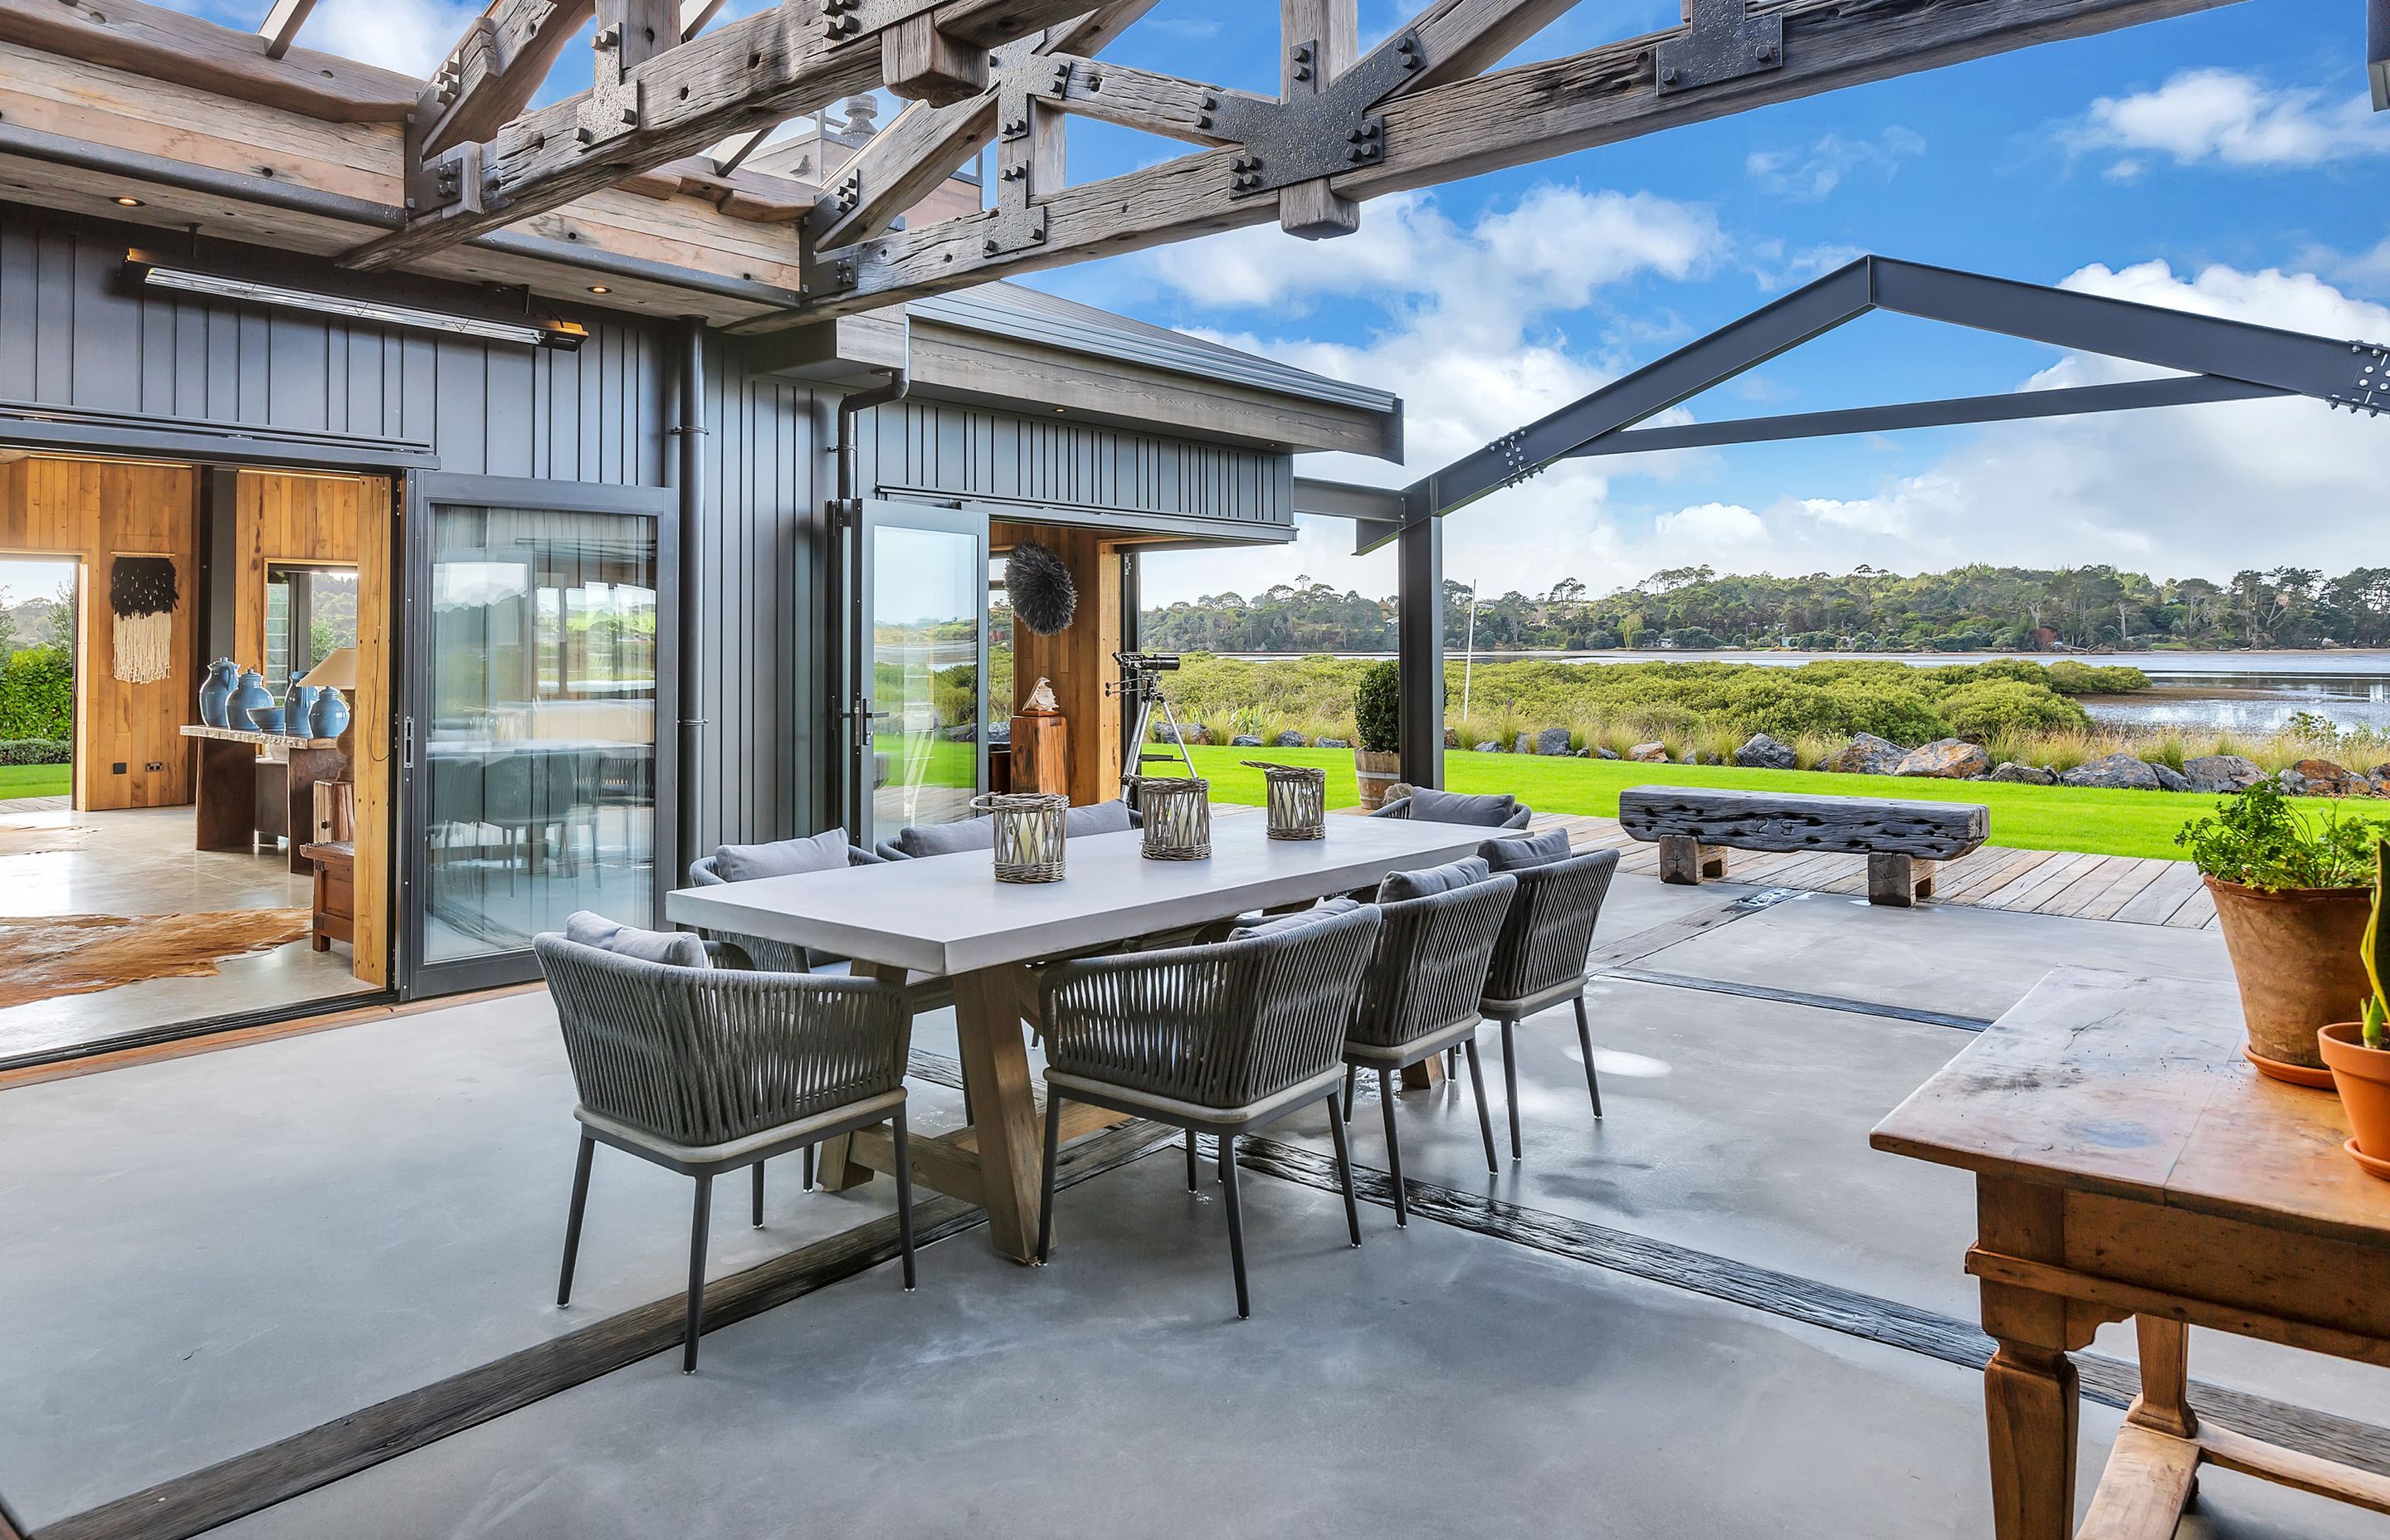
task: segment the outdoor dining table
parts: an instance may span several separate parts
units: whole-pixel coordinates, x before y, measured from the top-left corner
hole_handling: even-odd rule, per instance
[[[1466,856],[1499,830],[1420,820],[1332,817],[1321,841],[1271,841],[1259,815],[1215,821],[1208,860],[1146,861],[1137,830],[1070,839],[1064,879],[1049,883],[998,883],[987,850],[675,891],[667,895],[667,917],[683,924],[783,942],[852,957],[855,969],[902,983],[910,970],[952,981],[963,1077],[975,1123],[954,1133],[910,1141],[914,1179],[986,1209],[994,1250],[1022,1264],[1033,1260],[1042,1172],[1041,1129],[1029,1072],[1023,1011],[1033,1007],[1026,964],[1371,886],[1388,873]],[[838,1188],[893,1165],[893,1142],[881,1129],[825,1145],[817,1165],[823,1184]],[[1073,1105],[1062,1130],[1066,1140],[1121,1121],[1118,1114]]]

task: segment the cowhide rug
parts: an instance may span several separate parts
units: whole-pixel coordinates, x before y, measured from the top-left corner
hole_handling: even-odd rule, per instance
[[[29,826],[0,823],[0,856],[27,855],[78,850],[97,831],[87,826],[37,824]]]
[[[148,979],[214,976],[220,959],[269,949],[305,938],[311,927],[311,910],[295,907],[122,917],[93,914],[34,918],[0,918],[0,1008],[68,995],[93,993]]]

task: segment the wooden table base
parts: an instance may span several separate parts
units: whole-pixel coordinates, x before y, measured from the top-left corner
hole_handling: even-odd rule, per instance
[[[921,1185],[987,1209],[991,1244],[997,1253],[1025,1264],[1034,1261],[1038,1209],[1042,1187],[1042,1110],[1031,1084],[1022,1012],[1030,975],[1024,967],[1009,966],[958,975],[954,982],[963,1078],[975,1122],[962,1129],[931,1138],[915,1134],[909,1140],[912,1176]],[[816,1162],[816,1182],[828,1190],[843,1190],[894,1169],[893,1137],[885,1124],[825,1141]],[[1121,1113],[1074,1103],[1065,1107],[1060,1136],[1066,1142],[1130,1121]],[[902,970],[871,967],[873,975],[902,983]]]

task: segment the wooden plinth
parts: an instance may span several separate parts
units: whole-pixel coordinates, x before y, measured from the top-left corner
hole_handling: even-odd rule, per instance
[[[1010,785],[1012,791],[1070,794],[1069,733],[1067,719],[1060,714],[1017,714],[1011,718],[1010,764]]]

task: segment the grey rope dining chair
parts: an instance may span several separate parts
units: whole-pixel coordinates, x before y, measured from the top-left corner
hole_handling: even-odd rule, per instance
[[[1407,1226],[1407,1211],[1394,1106],[1394,1076],[1402,1070],[1460,1046],[1466,1052],[1489,1170],[1499,1172],[1476,1041],[1488,968],[1518,881],[1507,873],[1444,892],[1381,904],[1381,923],[1344,1044],[1343,1115],[1351,1119],[1356,1073],[1367,1068],[1376,1075],[1394,1188],[1396,1225]]]
[[[763,1162],[776,1155],[885,1122],[892,1125],[904,1286],[915,1286],[905,1078],[911,1020],[902,990],[873,980],[675,966],[629,957],[545,932],[533,940],[556,1007],[580,1101],[573,1111],[582,1127],[558,1290],[559,1307],[569,1304],[595,1146],[602,1142],[696,1180],[682,1368],[693,1373],[698,1356],[713,1177],[741,1166],[753,1167],[753,1223],[762,1226]]]
[[[1047,1026],[1047,1111],[1037,1256],[1050,1253],[1060,1110],[1069,1099],[1186,1129],[1191,1188],[1195,1184],[1194,1140],[1197,1131],[1216,1135],[1239,1316],[1250,1316],[1235,1149],[1238,1136],[1321,1100],[1327,1102],[1352,1245],[1361,1243],[1346,1134],[1336,1097],[1345,1025],[1380,921],[1376,909],[1357,905],[1344,912],[1305,916],[1217,943],[1057,962],[1048,966],[1040,986]]]
[[[1616,850],[1604,850],[1510,872],[1519,884],[1494,950],[1479,1011],[1499,1022],[1504,1060],[1510,1141],[1514,1162],[1522,1156],[1513,1027],[1516,1022],[1566,1000],[1573,1001],[1594,1116],[1600,1119],[1602,1110],[1585,999],[1586,968],[1591,939],[1620,858]]]

